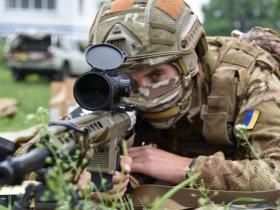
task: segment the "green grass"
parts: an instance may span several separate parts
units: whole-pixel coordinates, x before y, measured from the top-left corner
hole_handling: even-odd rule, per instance
[[[4,46],[3,48],[4,44],[4,40],[2,39],[0,39],[0,62],[3,62],[4,54]]]
[[[17,82],[13,81],[9,69],[3,64],[3,41],[0,40],[0,98],[5,98],[5,97],[17,99],[18,103],[18,111],[14,117],[10,118],[0,118],[0,132],[9,131],[14,131],[24,129],[33,126],[36,122],[29,122],[26,120],[26,116],[31,113],[35,113],[40,106],[49,109],[48,105],[50,96],[50,84],[48,81],[36,76],[31,76],[27,78],[27,81],[23,82]]]

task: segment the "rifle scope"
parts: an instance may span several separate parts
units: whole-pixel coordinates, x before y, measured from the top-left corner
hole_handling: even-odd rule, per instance
[[[93,68],[88,72],[82,74],[76,81],[73,89],[74,97],[77,102],[82,108],[93,111],[100,110],[109,110],[119,103],[121,97],[129,97],[132,87],[132,81],[128,74],[119,74],[116,70],[126,59],[126,54],[116,47],[112,45],[104,44],[100,44],[98,45],[90,45],[86,52],[86,62]]]

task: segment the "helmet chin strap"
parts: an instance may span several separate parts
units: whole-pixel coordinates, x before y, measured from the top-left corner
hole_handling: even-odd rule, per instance
[[[180,113],[180,108],[179,106],[176,106],[172,107],[160,112],[146,112],[142,114],[144,115],[142,115],[144,118],[145,119],[153,121],[165,121],[165,120],[175,116]]]

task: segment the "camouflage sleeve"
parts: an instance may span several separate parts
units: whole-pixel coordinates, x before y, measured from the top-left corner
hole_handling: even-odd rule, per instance
[[[280,94],[280,81],[272,82],[276,78],[265,78],[265,81],[260,79],[256,80],[252,80],[248,89],[248,94],[250,95],[246,101],[242,106],[236,120],[236,124],[242,124],[247,110],[252,108],[260,113],[256,123],[253,128],[245,130],[245,135],[238,138],[238,150],[244,149],[245,155],[236,160],[227,160],[222,152],[219,152],[211,156],[199,156],[195,161],[191,168],[194,173],[198,172],[201,173],[200,180],[203,180],[205,187],[209,189],[244,191],[258,191],[265,190],[280,189],[279,177],[280,173],[280,108],[279,104]],[[236,134],[239,132],[235,129]]]

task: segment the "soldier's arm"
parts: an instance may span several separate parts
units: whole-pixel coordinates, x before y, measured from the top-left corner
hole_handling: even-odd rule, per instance
[[[255,124],[252,129],[247,129],[245,132],[248,138],[248,142],[245,136],[237,139],[239,147],[236,150],[244,150],[245,154],[240,156],[240,160],[227,160],[222,152],[219,152],[211,156],[201,156],[196,159],[192,167],[192,171],[201,173],[201,177],[200,181],[203,179],[206,188],[225,190],[250,191],[268,190],[280,188],[279,180],[280,170],[280,86],[278,80],[270,76],[263,76],[256,80],[251,80],[250,90],[248,92],[249,96],[246,102],[241,108],[238,116],[236,120],[236,124],[244,124],[244,115],[246,115],[246,110],[250,108],[255,111],[259,111],[259,116]],[[253,86],[253,82],[257,82],[258,80],[259,84],[255,84],[255,89]]]

